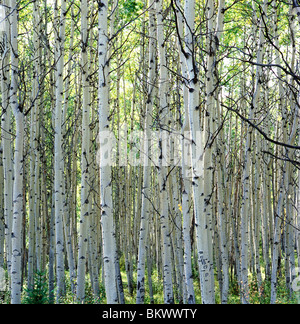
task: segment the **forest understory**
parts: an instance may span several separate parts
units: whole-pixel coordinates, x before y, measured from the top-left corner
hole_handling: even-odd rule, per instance
[[[300,0],[0,0],[0,304],[299,304],[300,297]]]
[[[28,290],[25,284],[21,299],[21,303],[34,305],[43,304],[55,304],[55,290],[49,293],[49,280],[47,272],[37,272],[35,275],[34,285],[32,289]],[[144,305],[164,305],[163,286],[163,280],[161,275],[153,268],[150,283],[147,276],[145,280],[145,292]],[[266,278],[260,287],[254,274],[249,276],[249,303],[253,305],[265,305],[270,304],[271,294],[271,281]],[[106,305],[107,301],[105,291],[105,286],[100,277],[99,292],[97,296],[94,293],[92,285],[89,276],[87,276],[85,286],[85,304],[92,305]],[[284,275],[279,273],[278,292],[276,303],[278,305],[288,305],[299,304],[299,295],[296,293],[291,293],[287,287]],[[133,274],[132,290],[129,292],[124,260],[122,260],[120,265],[121,269],[123,298],[124,305],[132,305],[136,304],[136,273]],[[70,275],[67,270],[64,277],[66,278],[64,295],[59,303],[69,305],[73,304],[77,305],[82,304],[77,298],[70,286]],[[227,303],[229,305],[237,305],[241,304],[241,298],[239,288],[239,284],[233,274],[231,278]],[[193,280],[195,291],[195,304],[198,305],[202,303],[201,294],[201,290],[198,271],[196,270],[197,266],[193,260],[194,265],[193,270],[194,279]],[[10,291],[0,293],[0,304],[10,304]],[[220,282],[215,274],[216,298],[216,304],[221,304],[221,299],[219,286]],[[183,304],[183,299],[175,289],[175,295],[174,304],[179,305]],[[283,265],[281,271],[284,271]]]

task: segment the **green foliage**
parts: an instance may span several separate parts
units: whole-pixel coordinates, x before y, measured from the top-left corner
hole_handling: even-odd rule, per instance
[[[106,297],[105,288],[101,282],[99,284],[99,296],[95,296],[93,290],[89,276],[87,274],[85,282],[85,304],[105,304],[106,302]],[[70,281],[69,272],[65,271],[65,283],[66,293],[64,297],[60,299],[60,304],[80,304],[80,303],[77,299],[76,294],[73,293],[71,287]]]
[[[90,282],[91,281],[86,281],[86,286],[85,290],[86,294],[86,298],[85,303],[88,304],[104,304],[106,296],[105,295],[105,289],[103,285],[101,284],[99,288],[100,292],[99,296],[95,296],[92,289]]]
[[[250,304],[257,304],[261,305],[266,304],[270,304],[271,294],[271,284],[270,280],[264,280],[260,288],[258,284],[257,279],[254,275],[249,281],[249,294]],[[290,292],[287,290],[284,278],[280,278],[278,282],[277,295],[277,299],[276,304],[297,304],[297,300],[295,295],[290,295]],[[231,282],[229,294],[229,299],[228,304],[241,304],[240,297],[238,281],[235,279]]]
[[[122,10],[120,10],[120,15],[124,17],[121,17],[126,20],[128,22],[135,18],[140,10],[141,9],[142,9],[144,5],[143,2],[136,0],[127,0],[123,2],[121,6]]]
[[[48,304],[49,302],[47,280],[46,275],[41,272],[36,272],[33,290],[25,290],[26,295],[23,300],[23,304]],[[271,285],[269,280],[264,280],[260,288],[259,289],[257,279],[254,275],[249,277],[249,296],[251,304],[270,304]],[[89,276],[87,276],[85,289],[86,297],[85,304],[105,304],[106,302],[105,288],[101,282],[99,287],[100,293],[98,297],[94,295]],[[291,296],[289,291],[286,288],[285,280],[282,276],[278,282],[277,304],[298,304],[295,294]],[[154,267],[152,277],[152,283],[154,302],[156,304],[164,304],[163,289],[163,280]],[[121,267],[121,272],[123,283],[126,304],[135,304],[136,292],[136,287],[134,284],[134,291],[132,295],[129,294],[127,284],[127,278],[124,263],[120,261]],[[229,293],[228,304],[241,304],[238,281],[233,276],[230,286]],[[77,304],[76,296],[72,293],[70,284],[68,278],[68,272],[66,272],[66,293],[65,297],[61,299],[60,304]],[[197,304],[201,304],[201,291],[196,269],[194,269],[194,283],[196,302]],[[145,304],[151,304],[149,293],[148,279],[146,275],[145,286],[146,291],[145,298]],[[9,294],[5,294],[8,296],[3,295],[0,301],[0,304],[9,303]],[[220,304],[220,295],[218,289],[216,292],[216,303]],[[136,271],[134,271],[133,276],[134,276],[133,281],[136,282]],[[215,286],[218,286],[217,280]]]
[[[10,292],[7,288],[7,285],[5,288],[7,289],[4,291],[0,291],[0,304],[10,304]],[[5,275],[6,285],[9,283],[8,282],[8,274],[6,269],[5,271]]]
[[[10,295],[9,291],[4,291],[6,292],[0,292],[0,305],[3,304],[10,304]]]
[[[34,278],[34,285],[32,289],[26,289],[25,291],[27,294],[25,298],[24,299],[24,304],[49,304],[48,286],[46,274],[43,272],[37,271]]]

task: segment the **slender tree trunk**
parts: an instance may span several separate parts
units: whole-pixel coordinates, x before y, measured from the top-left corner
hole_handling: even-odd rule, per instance
[[[90,216],[89,215],[90,197],[89,199],[90,173],[90,133],[89,129],[90,119],[90,104],[89,81],[88,48],[88,4],[87,0],[81,1],[81,32],[82,50],[81,54],[82,68],[83,99],[82,108],[82,151],[81,166],[82,170],[81,189],[81,210],[80,227],[79,242],[78,265],[77,292],[77,297],[80,302],[84,302],[85,296],[85,274],[87,258],[88,237],[87,228],[87,224]]]
[[[154,90],[156,74],[156,53],[155,34],[156,30],[155,23],[155,11],[152,5],[149,13],[150,17],[149,24],[149,35],[150,39],[149,44],[149,77],[148,96],[145,117],[145,135],[143,152],[144,158],[144,173],[142,193],[142,202],[141,225],[139,238],[139,242],[137,274],[137,292],[136,303],[140,304],[144,303],[145,291],[145,273],[146,253],[149,248],[146,247],[147,242],[149,242],[148,237],[149,224],[151,208],[150,209],[151,189],[151,172],[152,168],[151,155],[151,138],[152,134],[151,132],[154,94]]]
[[[161,216],[160,214],[162,237],[162,250],[164,286],[164,300],[165,304],[174,304],[174,299],[172,277],[172,266],[170,233],[169,220],[169,202],[167,176],[168,168],[164,165],[166,165],[169,153],[169,136],[168,131],[164,131],[160,129],[159,147],[160,151],[159,164],[159,176],[160,198],[160,208]],[[159,96],[160,100],[159,105],[159,117],[161,125],[161,128],[165,129],[169,127],[169,119],[168,90],[167,86],[168,80],[168,73],[166,65],[166,57],[164,31],[163,0],[156,1],[157,29],[157,34],[159,58],[159,69],[160,73],[159,86]]]
[[[3,31],[1,37],[3,41],[3,48],[2,61],[3,67],[1,71],[1,88],[3,112],[1,116],[1,131],[3,154],[4,189],[4,210],[5,232],[6,264],[10,280],[11,274],[11,264],[12,242],[11,237],[13,213],[13,160],[12,145],[13,141],[12,132],[12,115],[11,106],[9,101],[10,95],[10,43],[10,29],[9,20],[7,19],[3,22],[2,21]],[[8,9],[4,11],[6,17],[8,17]],[[9,5],[7,1],[3,1],[5,5]]]
[[[277,300],[277,288],[278,282],[277,278],[278,272],[278,260],[280,256],[281,231],[281,229],[284,198],[284,188],[287,188],[287,162],[285,162],[283,169],[283,176],[280,184],[279,195],[275,217],[274,232],[273,252],[272,257],[272,263],[271,286],[271,304],[275,304]],[[299,119],[299,100],[300,96],[298,95],[297,101],[295,105],[295,109],[293,125],[291,131],[290,135],[287,142],[289,144],[294,143],[297,131]],[[299,15],[300,11],[300,6],[295,0],[293,3],[295,11],[297,14],[300,24],[300,19]],[[286,149],[286,156],[290,155],[288,149]]]
[[[187,299],[188,304],[196,304],[193,281],[192,266],[192,251],[190,229],[192,221],[192,199],[191,171],[191,148],[190,129],[189,110],[188,99],[189,93],[187,85],[183,91],[183,96],[185,119],[182,129],[182,140],[181,144],[182,150],[182,197],[183,231],[184,253],[184,274]],[[182,43],[184,40],[184,30],[185,20],[179,0],[176,0],[173,10],[175,11],[176,15],[178,38],[177,45],[180,52],[181,71],[185,79],[188,80],[189,75],[187,69],[185,54],[181,47]]]
[[[18,64],[19,66],[18,57],[18,8],[16,0],[11,0],[10,2],[11,14],[10,12],[11,18],[10,22],[11,24],[11,76],[10,101],[16,121],[16,135],[14,161],[14,170],[15,178],[13,186],[13,212],[12,237],[12,261],[11,278],[12,282],[11,291],[11,304],[21,304],[21,277],[22,271],[21,267],[22,251],[22,231],[23,209],[23,155],[24,133],[24,115],[18,101]]]
[[[1,272],[3,268],[4,270],[4,251],[5,251],[4,247],[5,239],[5,227],[4,208],[4,194],[3,196],[4,189],[3,191],[4,186],[4,182],[3,163],[3,159],[2,157],[3,153],[2,144],[1,142],[0,155],[0,266]]]
[[[105,163],[105,151],[101,148],[104,144],[103,140],[104,132],[108,132],[110,129],[109,89],[108,76],[109,71],[108,42],[108,0],[102,0],[98,3],[99,7],[99,63],[99,129],[100,151],[100,174],[101,196],[101,205],[102,211],[101,220],[102,226],[103,248],[104,273],[105,279],[105,285],[107,300],[107,304],[114,304],[118,302],[118,293],[116,285],[116,275],[115,271],[116,255],[116,243],[114,219],[113,214],[112,187],[111,166],[106,164]]]
[[[57,66],[56,82],[56,86],[55,125],[55,142],[54,165],[54,188],[55,210],[55,217],[56,263],[57,289],[56,297],[58,304],[64,293],[64,240],[63,217],[64,194],[63,187],[64,168],[62,146],[63,142],[62,133],[62,114],[63,110],[64,68],[64,55],[65,37],[66,15],[66,0],[62,0],[61,3],[59,24],[56,36],[56,46],[55,50]],[[59,10],[56,7],[55,10]]]

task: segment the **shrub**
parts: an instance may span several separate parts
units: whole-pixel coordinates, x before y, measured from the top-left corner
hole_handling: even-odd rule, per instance
[[[24,300],[24,304],[48,304],[49,302],[48,287],[46,275],[44,272],[37,271],[34,278],[34,285],[32,289],[26,289],[27,296],[26,296]]]

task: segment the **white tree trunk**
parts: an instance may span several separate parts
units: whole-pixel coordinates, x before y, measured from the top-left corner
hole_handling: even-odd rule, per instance
[[[24,117],[23,112],[20,108],[18,101],[18,33],[18,9],[16,0],[10,0],[11,16],[11,76],[10,101],[16,121],[16,134],[14,160],[14,170],[15,178],[13,186],[13,212],[12,237],[12,250],[11,289],[11,304],[21,304],[21,270],[22,248],[22,230],[23,208],[23,155],[24,133]]]
[[[148,95],[146,108],[145,125],[145,135],[143,152],[144,158],[144,174],[142,192],[142,205],[141,222],[139,240],[137,276],[137,292],[136,303],[140,304],[144,303],[145,291],[145,268],[147,252],[146,244],[149,242],[148,237],[148,230],[150,218],[151,180],[151,172],[152,168],[151,155],[151,132],[153,108],[154,90],[156,75],[156,53],[155,34],[156,30],[155,23],[155,11],[152,5],[149,12],[149,35],[150,39],[149,44],[149,78]]]
[[[203,170],[204,166],[203,155],[203,129],[200,122],[200,103],[199,99],[200,85],[195,54],[195,41],[194,37],[195,25],[195,0],[186,0],[185,3],[185,52],[186,64],[188,71],[189,88],[188,103],[189,118],[192,144],[191,152],[192,164],[192,182],[194,201],[194,208],[196,228],[196,236],[200,277],[202,301],[203,304],[213,304],[215,301],[213,287],[214,279],[212,274],[211,253],[210,242],[208,234],[208,226],[204,212],[203,190],[204,182],[204,177]]]
[[[169,139],[168,132],[160,129],[160,136],[159,141],[160,147],[159,170],[160,202],[160,212],[162,239],[162,254],[163,266],[164,288],[164,300],[165,304],[174,304],[174,299],[172,277],[172,266],[170,233],[169,220],[169,201],[167,177],[168,168],[164,165],[166,164],[169,152]],[[166,65],[166,58],[164,30],[163,4],[163,0],[156,1],[157,29],[157,34],[159,58],[159,69],[160,73],[159,86],[159,118],[161,125],[161,127],[165,129],[169,127],[169,110],[167,89],[168,77],[168,71]]]
[[[1,116],[2,139],[3,157],[4,187],[4,210],[5,232],[5,240],[6,260],[9,277],[10,279],[11,269],[11,255],[12,251],[11,242],[12,222],[13,216],[13,175],[12,132],[12,121],[11,123],[12,115],[11,108],[9,100],[10,96],[10,67],[9,63],[10,59],[10,27],[7,18],[2,24],[3,28],[3,32],[1,36],[3,43],[4,49],[2,57],[2,62],[3,66],[1,78],[1,84],[2,102],[3,112]],[[6,16],[8,16],[8,10],[6,10]],[[3,4],[7,5],[6,0]]]
[[[100,152],[100,175],[101,205],[102,213],[101,217],[103,244],[103,258],[106,295],[108,304],[114,304],[118,303],[118,293],[116,283],[115,263],[116,261],[116,244],[115,229],[113,213],[112,188],[111,166],[106,164],[105,155],[105,151],[101,149],[104,144],[105,138],[103,138],[103,132],[106,132],[110,130],[110,125],[109,86],[108,79],[109,75],[108,38],[108,0],[102,0],[98,2],[99,8],[99,24],[98,28],[99,32],[99,45],[98,49],[99,55],[99,90],[98,94],[99,102],[99,130]]]
[[[192,266],[192,253],[190,229],[192,220],[192,197],[191,172],[191,147],[190,130],[189,109],[188,100],[189,94],[188,87],[185,85],[183,92],[183,96],[185,119],[182,129],[182,140],[181,145],[183,154],[182,155],[182,203],[183,225],[182,229],[184,246],[184,278],[188,304],[196,304],[193,281]],[[187,69],[185,54],[182,47],[184,40],[184,30],[185,20],[181,6],[180,0],[176,0],[175,4],[175,8],[178,32],[178,36],[177,45],[179,50],[180,56],[181,72],[184,78],[188,81],[189,75]]]
[[[89,205],[90,203],[89,198],[90,174],[89,170],[90,166],[90,132],[89,128],[90,118],[90,104],[89,81],[88,48],[88,4],[87,0],[83,0],[81,3],[81,39],[82,53],[81,51],[82,71],[83,100],[82,107],[82,151],[81,166],[82,170],[81,187],[81,210],[80,225],[79,242],[78,265],[77,292],[77,298],[80,302],[84,302],[85,296],[85,272],[86,268],[88,240],[87,229],[87,225],[89,218]]]
[[[5,228],[4,209],[4,195],[3,197],[4,189],[4,182],[3,163],[3,157],[2,159],[3,152],[2,148],[2,144],[1,142],[0,155],[0,209],[0,258],[0,269],[3,269],[5,264],[4,255],[5,247],[4,249],[5,235]]]
[[[62,146],[63,142],[62,129],[63,96],[64,82],[64,57],[66,14],[66,0],[62,0],[60,9],[61,13],[59,21],[59,28],[56,35],[55,57],[57,62],[56,85],[56,91],[55,95],[56,99],[55,110],[55,122],[54,165],[54,188],[55,210],[55,223],[56,257],[57,291],[56,296],[58,303],[64,292],[64,239],[63,216],[63,212],[64,196],[63,187],[64,168]]]

